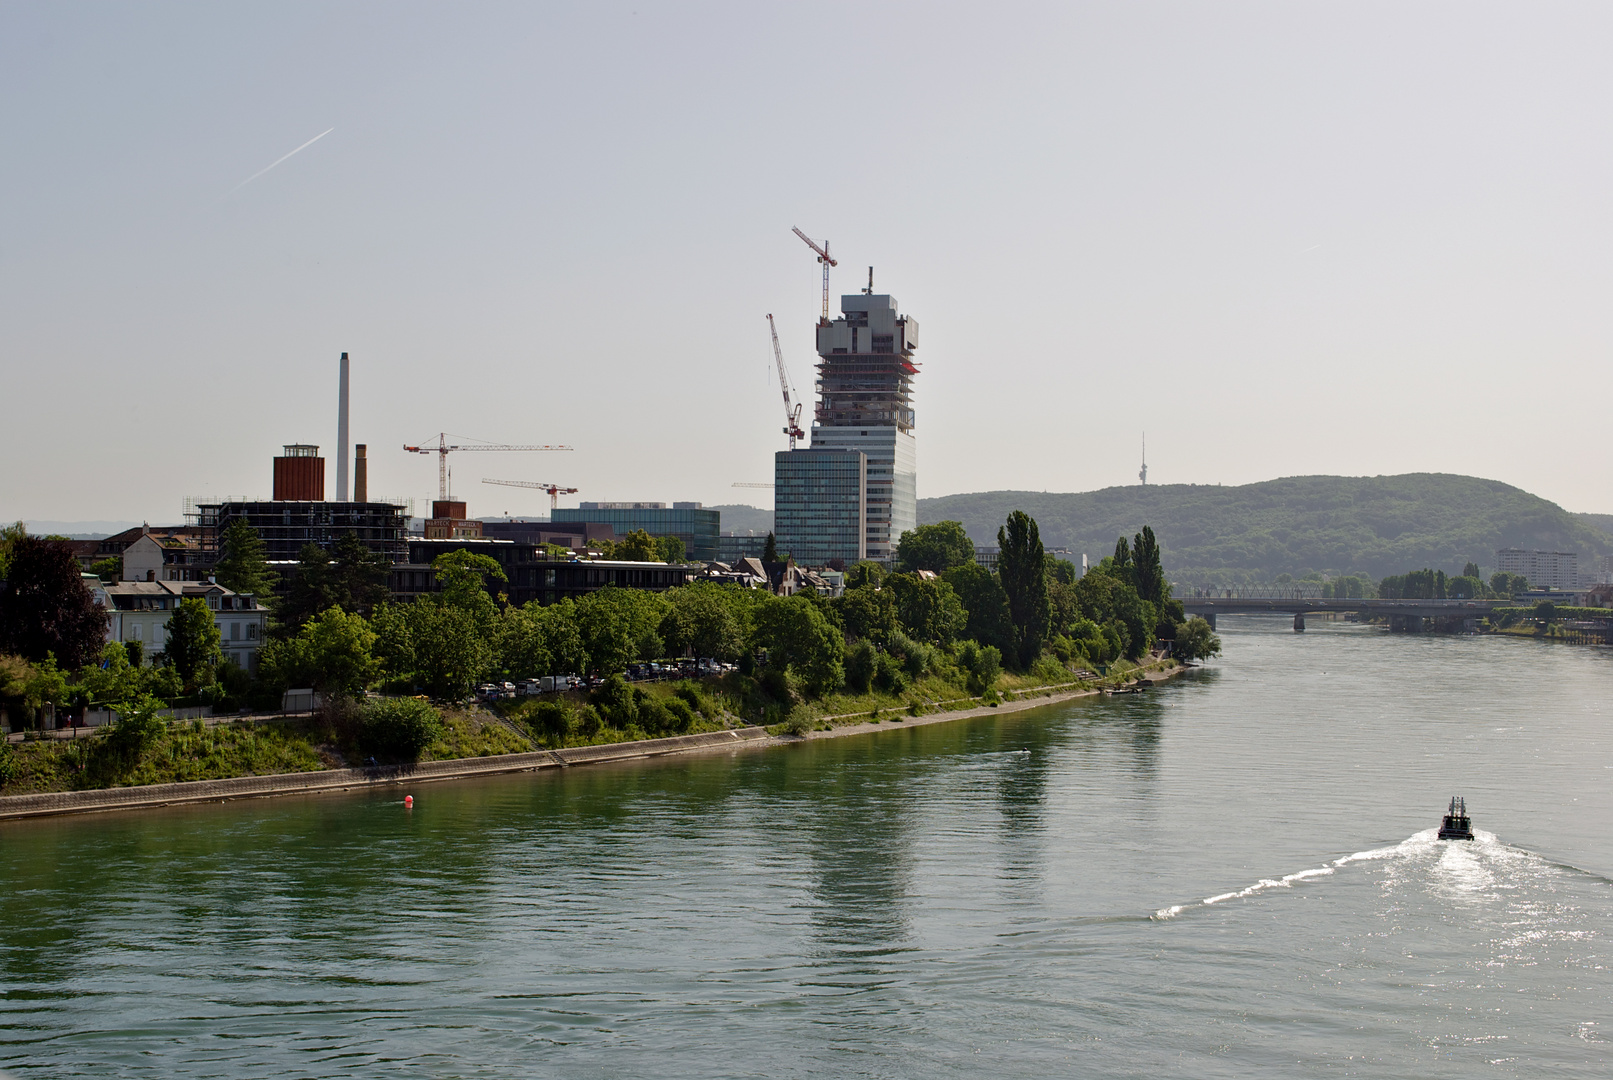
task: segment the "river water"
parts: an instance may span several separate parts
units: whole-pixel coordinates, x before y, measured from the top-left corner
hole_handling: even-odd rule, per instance
[[[296,1077],[1005,1077],[1613,1075],[1613,1034],[1613,656],[1604,650],[1491,639],[1394,636],[1350,625],[1223,618],[1224,658],[1147,696],[1072,702],[1023,713],[778,748],[421,786],[412,812],[391,792],[246,802],[0,825],[0,1067],[13,1076]],[[1447,798],[1464,793],[1481,839],[1464,845],[1431,838]]]

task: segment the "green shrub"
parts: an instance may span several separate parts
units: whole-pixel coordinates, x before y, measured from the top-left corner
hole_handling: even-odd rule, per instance
[[[1060,683],[1070,681],[1069,671],[1057,659],[1050,655],[1045,654],[1038,658],[1032,667],[1031,674],[1044,683]]]
[[[665,710],[672,718],[671,731],[678,734],[687,733],[694,725],[697,719],[697,714],[687,701],[681,697],[673,697],[664,703]]]
[[[0,788],[16,779],[19,772],[19,767],[16,752],[8,742],[0,742]]]
[[[572,734],[577,725],[576,719],[568,708],[560,701],[545,701],[538,704],[531,714],[529,723],[533,731],[541,737],[551,739],[561,743]]]
[[[684,680],[678,684],[673,691],[675,698],[680,700],[701,716],[712,717],[717,711],[715,707],[700,691],[699,687],[691,681]]]
[[[783,704],[787,707],[793,703],[795,698],[786,671],[780,666],[770,666],[762,672],[758,680],[758,684],[763,692],[774,701]]]
[[[798,737],[803,737],[814,728],[813,722],[799,714],[795,714],[786,719],[781,726],[783,733]]]
[[[900,660],[889,653],[881,653],[878,658],[872,684],[880,690],[888,693],[899,694],[906,691],[908,683],[906,674]]]
[[[415,760],[434,741],[443,735],[444,729],[440,713],[426,702],[416,698],[402,697],[376,699],[365,702],[361,710],[359,740],[361,748],[375,755],[404,760]]]
[[[958,652],[958,662],[967,674],[968,689],[972,694],[983,695],[992,690],[1001,673],[1001,652],[994,646],[982,646],[973,641],[967,641]]]
[[[859,642],[849,650],[845,663],[845,678],[847,689],[856,694],[868,694],[877,667],[878,655],[872,644],[865,640]]]
[[[903,669],[909,677],[916,679],[921,677],[931,668],[934,651],[931,647],[917,641],[898,630],[888,635],[888,645],[890,652],[896,655],[900,661]]]
[[[137,760],[160,739],[167,729],[167,722],[156,714],[161,704],[154,698],[147,696],[126,714],[120,715],[103,736],[107,748],[115,754],[130,762]]]
[[[589,694],[589,700],[609,725],[624,729],[638,721],[638,698],[642,696],[642,692],[635,694],[634,690],[620,674],[611,676]]]
[[[578,735],[586,739],[596,738],[604,729],[606,725],[603,718],[595,707],[591,705],[584,705],[576,714],[575,730]]]

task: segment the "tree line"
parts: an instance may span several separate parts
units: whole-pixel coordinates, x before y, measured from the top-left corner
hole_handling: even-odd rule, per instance
[[[52,584],[33,572],[17,575],[0,598],[0,652],[12,655],[0,668],[0,697],[121,707],[148,697],[269,705],[288,687],[312,687],[330,695],[353,696],[371,688],[458,701],[487,679],[519,681],[566,673],[606,679],[637,661],[681,656],[732,664],[778,702],[874,689],[899,693],[915,678],[941,673],[978,694],[990,692],[1003,669],[1057,679],[1123,659],[1138,660],[1167,641],[1182,660],[1214,655],[1220,643],[1203,620],[1188,620],[1171,592],[1153,530],[1146,526],[1087,573],[1045,552],[1035,519],[1015,511],[1000,528],[997,569],[980,566],[961,523],[943,522],[903,533],[893,571],[871,561],[851,566],[842,596],[779,595],[735,585],[697,582],[661,592],[611,587],[549,605],[508,603],[504,570],[495,560],[459,548],[432,561],[438,591],[406,602],[389,598],[386,561],[346,534],[328,551],[310,547],[281,598],[271,601],[272,631],[252,676],[221,659],[217,630],[205,602],[186,599],[172,617],[159,668],[146,667],[123,645],[104,646],[105,614],[62,599],[84,593],[72,555],[62,546],[25,536],[11,559],[54,564]],[[268,599],[275,583],[260,540],[244,523],[227,530],[215,574],[221,585]],[[47,604],[23,610],[25,597],[55,590],[59,612],[46,618]]]

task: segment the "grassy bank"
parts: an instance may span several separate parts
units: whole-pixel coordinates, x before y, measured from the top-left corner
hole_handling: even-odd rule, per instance
[[[985,695],[972,695],[954,678],[930,673],[896,689],[857,694],[836,693],[806,702],[787,688],[735,673],[708,680],[629,686],[631,707],[577,693],[498,704],[493,711],[477,707],[444,709],[441,733],[421,752],[420,761],[440,761],[635,741],[672,735],[720,731],[760,720],[776,733],[826,730],[876,719],[914,717],[1117,685],[1174,662],[1156,661],[1142,665],[1125,662],[1112,666],[1102,680],[1078,680],[1069,675],[1005,675]],[[353,713],[336,710],[302,719],[241,719],[209,726],[200,720],[157,723],[139,741],[113,728],[75,739],[32,739],[0,747],[0,794],[17,795],[305,772],[362,765],[369,759],[357,746]]]

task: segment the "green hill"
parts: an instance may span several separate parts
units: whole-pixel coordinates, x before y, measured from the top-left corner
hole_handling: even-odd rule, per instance
[[[919,500],[918,521],[959,520],[977,544],[994,544],[997,528],[1012,510],[1024,510],[1038,521],[1043,543],[1097,559],[1112,551],[1116,538],[1151,524],[1157,533],[1172,580],[1187,586],[1269,581],[1284,573],[1299,578],[1314,572],[1363,574],[1376,578],[1424,567],[1459,572],[1468,560],[1493,571],[1496,549],[1508,546],[1578,552],[1582,561],[1613,551],[1613,538],[1592,523],[1596,515],[1574,515],[1545,500],[1501,482],[1448,474],[1409,474],[1373,477],[1297,476],[1241,486],[1171,485],[1129,486],[1075,494],[999,491]]]

